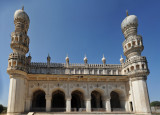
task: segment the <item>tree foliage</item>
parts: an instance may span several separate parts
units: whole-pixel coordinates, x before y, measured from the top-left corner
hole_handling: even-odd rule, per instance
[[[3,110],[3,105],[0,104],[0,114]]]
[[[160,106],[160,101],[153,101],[153,103],[152,101],[150,105],[153,106]]]

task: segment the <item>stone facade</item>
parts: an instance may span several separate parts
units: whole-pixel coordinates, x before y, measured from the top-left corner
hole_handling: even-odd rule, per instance
[[[134,15],[130,15],[126,17],[123,21],[121,27],[126,40],[123,43],[123,50],[126,57],[125,62],[122,56],[120,60],[121,64],[106,64],[106,60],[103,55],[102,62],[104,64],[88,64],[86,55],[84,59],[84,64],[70,64],[68,55],[66,58],[66,63],[51,63],[51,58],[48,54],[47,63],[43,63],[31,62],[31,56],[26,56],[29,50],[29,44],[30,40],[27,34],[29,26],[30,21],[28,15],[24,11],[24,9],[16,11],[14,17],[15,31],[11,35],[11,47],[13,51],[9,56],[8,62],[8,66],[7,71],[10,77],[10,85],[8,103],[8,107],[7,114],[13,114],[33,111],[62,112],[74,112],[72,111],[81,112],[83,111],[88,112],[99,111],[107,113],[118,111],[121,112],[121,111],[126,112],[138,114],[149,114],[151,113],[148,94],[146,81],[149,71],[146,58],[140,54],[143,50],[143,44],[142,37],[137,34],[138,18]]]

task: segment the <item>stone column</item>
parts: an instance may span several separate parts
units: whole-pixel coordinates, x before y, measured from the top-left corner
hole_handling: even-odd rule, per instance
[[[51,98],[53,98],[49,95],[47,95],[45,96],[46,100],[46,112],[50,112],[51,110]]]
[[[27,97],[26,102],[26,106],[25,111],[28,112],[30,111],[32,103],[32,98],[31,97]]]
[[[25,76],[16,74],[14,75],[10,75],[10,86],[9,90],[8,103],[7,113],[9,114],[10,113],[20,113],[24,112],[25,100],[24,96],[25,92],[25,87],[24,89],[25,85],[25,82],[24,77]]]
[[[66,112],[71,112],[71,98],[69,97],[67,98],[66,99]]]
[[[87,99],[85,100],[86,104],[86,110],[87,112],[91,112],[91,99]]]
[[[91,97],[87,95],[85,97],[86,110],[86,112],[91,112]]]
[[[139,77],[135,78],[132,78],[132,88],[134,93],[133,94],[134,98],[135,110],[136,113],[141,113],[150,114],[151,112],[149,100],[148,92],[147,88],[146,79],[145,77]]]
[[[106,112],[111,112],[111,109],[110,98],[107,98],[103,100],[104,103],[103,104],[106,110]]]
[[[126,112],[131,112],[129,109],[129,103],[128,99],[126,99],[125,104],[125,108]]]

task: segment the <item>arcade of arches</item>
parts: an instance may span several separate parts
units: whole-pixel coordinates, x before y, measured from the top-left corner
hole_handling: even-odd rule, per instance
[[[36,111],[40,110],[41,111],[60,111],[58,112],[65,111],[69,112],[74,111],[78,111],[83,110],[88,112],[95,111],[106,111],[110,112],[115,110],[116,108],[119,109],[126,109],[124,108],[126,107],[122,106],[120,96],[118,92],[112,91],[110,94],[110,99],[107,99],[103,98],[103,96],[100,92],[96,91],[95,90],[91,92],[90,97],[84,95],[82,91],[76,90],[71,93],[71,97],[66,97],[65,93],[63,91],[59,90],[54,91],[52,94],[51,98],[49,98],[46,96],[44,91],[40,90],[33,92],[32,105],[31,110]]]

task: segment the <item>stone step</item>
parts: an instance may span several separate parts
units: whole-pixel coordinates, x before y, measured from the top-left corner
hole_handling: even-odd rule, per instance
[[[78,115],[76,114],[81,115],[107,115],[105,114],[112,115],[136,115],[132,113],[128,113],[116,112],[109,112],[111,113],[105,112],[89,112],[91,113],[85,112],[36,112],[33,114],[31,115]]]

